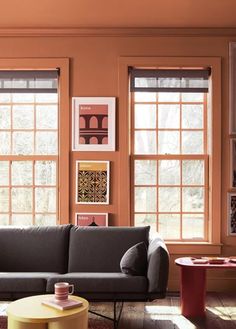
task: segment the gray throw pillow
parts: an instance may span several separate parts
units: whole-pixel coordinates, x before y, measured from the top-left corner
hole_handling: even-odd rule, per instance
[[[120,262],[120,266],[121,270],[124,274],[134,275],[135,276],[139,276],[146,275],[147,267],[147,248],[145,243],[144,242],[140,242],[129,248],[125,253],[122,258]]]

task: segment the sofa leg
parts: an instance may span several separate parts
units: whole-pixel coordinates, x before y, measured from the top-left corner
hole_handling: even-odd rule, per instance
[[[119,323],[123,308],[123,301],[121,302],[114,301],[113,304],[113,318],[107,316],[93,311],[89,310],[90,313],[101,317],[106,319],[109,320],[113,321],[113,328],[116,329],[118,328]],[[119,306],[118,304],[120,304],[120,308]]]

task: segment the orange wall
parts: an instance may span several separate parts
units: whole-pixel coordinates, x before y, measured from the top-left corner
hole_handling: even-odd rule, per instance
[[[92,35],[83,36],[73,35],[64,37],[59,35],[52,37],[44,35],[28,37],[0,37],[1,46],[0,53],[0,58],[23,57],[65,57],[70,58],[70,96],[117,96],[117,112],[128,110],[124,108],[119,108],[119,79],[118,75],[119,57],[124,56],[211,56],[222,57],[222,117],[217,119],[222,121],[222,218],[221,222],[223,247],[221,252],[226,255],[236,254],[236,237],[227,237],[226,228],[227,202],[227,192],[229,188],[229,139],[228,118],[229,114],[228,107],[228,41],[236,41],[236,34],[231,36],[214,34],[210,35],[197,33],[193,35],[186,36],[156,35],[142,36],[136,35],[132,36],[128,34],[114,36]],[[75,211],[86,212],[109,212],[110,225],[129,225],[127,218],[119,218],[120,207],[119,202],[119,196],[126,187],[120,185],[119,169],[120,161],[120,139],[117,133],[117,152],[70,152],[70,221],[74,222],[74,215]],[[76,159],[93,160],[111,160],[111,198],[110,205],[99,206],[75,205],[75,163]],[[222,271],[213,275],[209,286],[213,289],[230,288],[235,285],[235,274]],[[171,264],[170,289],[174,290],[178,288],[178,271],[173,263],[173,259],[179,255],[173,255]],[[122,122],[117,122],[117,131],[122,131]],[[224,278],[225,285],[219,287],[219,282]],[[71,109],[67,108],[70,113],[71,119]]]

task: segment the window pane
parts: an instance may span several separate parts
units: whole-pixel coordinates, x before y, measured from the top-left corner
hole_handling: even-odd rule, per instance
[[[58,101],[58,97],[57,93],[49,94],[51,93],[45,93],[47,94],[41,93],[43,94],[39,93],[41,94],[36,94],[36,102],[39,103],[57,103]]]
[[[20,155],[31,155],[33,154],[34,146],[33,142],[34,136],[33,132],[13,132],[13,154]]]
[[[182,128],[188,128],[192,129],[203,128],[203,105],[199,104],[193,104],[189,105],[182,105]]]
[[[32,179],[33,175],[32,168],[33,168],[32,163],[31,161],[14,161],[13,160],[11,169],[12,175],[12,185],[32,185],[33,181]]]
[[[56,185],[56,162],[54,161],[36,161],[35,166],[35,184],[38,185]]]
[[[158,101],[161,102],[179,102],[180,98],[180,93],[165,92],[162,92],[158,93]]]
[[[182,101],[185,102],[203,102],[204,98],[204,94],[202,93],[182,93]]]
[[[182,175],[183,185],[203,185],[204,183],[204,161],[202,160],[183,160],[182,165]]]
[[[136,104],[135,107],[135,128],[156,128],[156,105],[152,105],[148,104],[144,105],[145,104]]]
[[[11,137],[10,132],[0,132],[0,155],[9,155],[11,152],[11,143],[10,145]]]
[[[157,208],[156,205],[156,188],[148,187],[136,187],[135,190],[135,212],[155,212]]]
[[[35,196],[36,212],[56,212],[56,189],[54,188],[36,188],[35,191]]]
[[[39,226],[52,226],[57,224],[56,219],[56,215],[46,214],[48,215],[40,214],[35,216],[35,224]]]
[[[157,173],[157,161],[147,160],[136,160],[135,163],[135,185],[156,185],[157,181],[157,177],[156,179]]]
[[[30,188],[12,188],[12,211],[15,212],[31,212],[32,210],[32,189]]]
[[[157,222],[156,215],[154,214],[135,214],[135,217],[134,222],[135,220],[134,226],[139,227],[146,226],[150,226],[150,231],[151,233],[155,233],[157,230]]]
[[[158,190],[158,203],[159,207],[158,207],[160,212],[179,212],[180,210],[180,188],[174,187],[160,187]]]
[[[182,153],[185,154],[202,154],[204,153],[203,140],[203,132],[196,132],[192,131],[188,132],[184,131],[183,133],[182,131]]]
[[[33,129],[34,127],[34,107],[30,105],[14,105],[13,108],[13,129]]]
[[[18,93],[20,94],[14,93],[12,95],[12,99],[13,103],[33,103],[34,101],[34,94],[29,93],[23,94],[25,93]]]
[[[183,238],[186,239],[204,239],[204,219],[203,215],[196,215],[191,214],[187,215],[183,215]]]
[[[183,190],[183,211],[186,212],[203,212],[204,210],[204,188],[198,187],[190,187],[188,188],[184,187]]]
[[[0,214],[0,226],[10,225],[9,224],[9,215],[5,214]]]
[[[33,221],[32,215],[27,214],[21,215],[23,214],[13,214],[12,217],[12,225],[17,226],[28,226],[32,225],[32,221]]]
[[[150,131],[136,131],[135,134],[135,154],[156,154],[156,132]]]
[[[159,224],[158,227],[158,231],[164,239],[180,239],[180,215],[174,214],[159,214],[158,219]]]
[[[179,185],[180,183],[180,162],[176,160],[159,160],[159,176],[158,174],[159,180],[159,184],[162,185]]]
[[[161,154],[178,154],[180,151],[180,145],[179,136],[179,132],[171,131],[159,131],[158,136],[158,153]]]
[[[58,150],[57,149],[57,132],[37,132],[36,135],[36,154],[53,155],[57,154]]]
[[[38,105],[40,106],[36,106],[36,129],[57,129],[57,106],[55,105]]]
[[[0,93],[0,103],[10,103],[11,101],[11,94],[7,93]]]
[[[156,100],[156,93],[152,92],[136,92],[134,93],[135,99],[135,101],[138,102],[155,102]]]
[[[171,104],[166,105],[160,104],[162,105],[158,105],[158,127],[161,128],[179,128],[180,126],[180,106],[178,105],[169,105]]]
[[[7,186],[9,183],[9,161],[1,161],[0,164],[0,186]]]
[[[0,211],[3,212],[8,212],[9,210],[9,188],[0,188]]]
[[[10,106],[1,105],[0,108],[0,129],[10,129],[11,127],[11,119],[10,114],[11,116]]]

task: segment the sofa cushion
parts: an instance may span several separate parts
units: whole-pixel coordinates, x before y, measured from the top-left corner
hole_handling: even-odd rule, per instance
[[[149,226],[145,227],[81,227],[73,226],[70,232],[69,259],[68,272],[120,272],[120,260],[127,249],[140,242],[144,242],[148,247]]]
[[[139,242],[141,243],[136,244],[127,250],[123,256],[120,262],[120,267],[122,272],[126,274],[133,275],[146,275],[147,267],[147,248],[145,243],[143,242]]]
[[[43,227],[26,227],[22,228],[16,227],[2,227],[0,231],[0,272],[56,272],[63,273],[67,272],[69,237],[69,232],[72,225],[61,225],[63,226]]]
[[[69,273],[49,278],[47,284],[47,292],[51,294],[54,290],[54,284],[61,281],[68,282],[71,284],[74,284],[76,294],[83,292],[90,293],[94,293],[98,292],[103,293],[120,293],[124,292],[129,293],[145,293],[147,290],[147,278],[143,276],[132,276],[126,275],[120,272],[116,273],[100,273],[90,272],[88,273],[84,272],[79,273]]]
[[[21,292],[28,293],[26,292],[33,293],[45,293],[46,291],[47,278],[51,276],[59,275],[57,274],[59,273],[54,273],[42,272],[44,273],[36,272],[11,272],[13,273],[5,272],[7,273],[2,272],[1,274],[0,272],[0,292],[3,293],[14,293]]]

